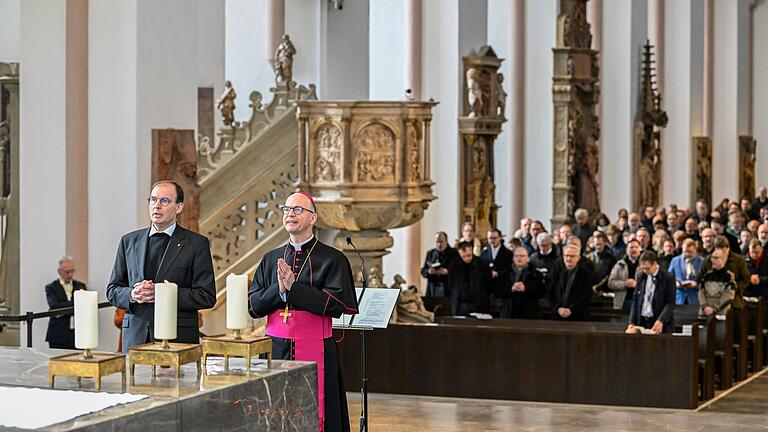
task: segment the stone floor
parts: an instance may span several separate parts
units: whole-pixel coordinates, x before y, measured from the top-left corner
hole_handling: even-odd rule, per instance
[[[768,374],[764,374],[699,411],[631,408],[483,400],[375,394],[369,396],[369,429],[374,432],[429,431],[453,432],[476,431],[578,431],[598,432],[603,431],[646,431],[650,432],[673,431],[768,431]],[[348,393],[352,430],[359,430],[360,394]]]

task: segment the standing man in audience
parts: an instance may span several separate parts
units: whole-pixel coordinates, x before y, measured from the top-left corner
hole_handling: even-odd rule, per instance
[[[763,297],[768,298],[768,261],[765,257],[765,249],[758,239],[752,239],[749,246],[749,252],[746,258],[746,262],[750,273],[750,284],[747,289],[746,295],[754,297]]]
[[[698,230],[697,221],[692,217],[690,217],[685,220],[684,230],[687,237],[695,241],[701,241],[700,235]]]
[[[451,294],[451,311],[454,316],[463,316],[472,313],[487,313],[489,309],[489,297],[492,278],[489,263],[483,259],[474,255],[472,250],[473,244],[463,241],[458,244],[458,252],[460,259],[452,262],[448,270],[449,290]]]
[[[726,239],[718,238],[723,241],[724,245],[717,246],[711,255],[707,259],[707,268],[703,268],[698,281],[699,289],[700,316],[711,316],[716,314],[723,313],[732,305],[736,294],[737,287],[735,274],[726,268],[726,263],[728,258],[727,243]]]
[[[571,226],[567,224],[563,224],[558,231],[558,237],[556,240],[556,248],[558,255],[562,255],[563,246],[565,246],[568,240],[568,238],[572,236],[572,231]]]
[[[768,223],[763,223],[758,227],[757,232],[757,238],[760,242],[764,248],[765,248],[768,243]]]
[[[635,238],[627,243],[626,252],[625,256],[618,260],[614,266],[609,277],[608,288],[614,292],[614,309],[621,309],[630,310],[634,293],[639,265],[639,258],[641,254],[641,247],[639,242]]]
[[[616,260],[612,253],[607,249],[605,236],[602,232],[596,231],[592,238],[592,242],[593,250],[585,256],[593,263],[595,271],[594,277],[596,285],[592,288],[595,292],[602,291],[607,285],[609,277]]]
[[[714,250],[714,242],[716,235],[714,231],[710,228],[706,228],[701,231],[701,249],[700,254],[705,258],[711,254]]]
[[[636,237],[641,247],[641,251],[652,250],[651,237],[649,231],[645,228],[640,228],[636,233]]]
[[[765,186],[761,186],[758,190],[758,195],[751,204],[750,213],[751,218],[755,219],[759,218],[761,208],[768,207],[768,190]]]
[[[527,250],[529,254],[533,252],[534,248],[533,243],[533,237],[530,230],[532,223],[532,219],[526,217],[520,220],[520,226],[518,234],[519,234],[518,238],[520,239],[521,243]]]
[[[725,271],[729,272],[733,277],[734,287],[733,306],[739,310],[743,305],[743,295],[750,282],[750,276],[749,271],[743,256],[733,252],[728,241],[723,236],[715,238],[715,251],[703,262],[701,273],[706,274],[715,268],[715,253],[718,253],[718,259],[724,260],[723,266]],[[702,297],[701,290],[702,283],[700,282],[699,298],[700,302]]]
[[[729,243],[730,249],[736,253],[738,253],[740,250],[738,238],[726,230],[724,225],[719,220],[713,219],[710,225],[716,236],[723,236]]]
[[[553,320],[584,321],[589,320],[589,305],[592,294],[592,288],[594,284],[593,274],[586,260],[581,259],[581,248],[573,244],[567,244],[563,249],[563,264],[557,266],[553,279],[550,303],[553,309]]]
[[[676,304],[698,304],[698,292],[697,277],[701,269],[704,259],[697,254],[695,242],[690,238],[683,241],[683,253],[673,258],[670,264],[670,271],[676,279]]]
[[[695,217],[698,222],[705,222],[709,223],[712,220],[710,212],[709,206],[706,201],[702,199],[698,199],[695,204]]]
[[[588,221],[589,215],[586,209],[580,208],[575,211],[574,216],[576,223],[572,228],[573,235],[577,236],[581,240],[582,248],[582,254],[585,251],[588,243],[588,239],[592,236],[593,232],[596,231],[596,227]]]
[[[628,333],[635,326],[640,326],[651,330],[656,334],[674,332],[672,327],[675,299],[675,280],[673,276],[659,267],[656,254],[650,251],[645,251],[640,258],[640,266],[641,272],[638,277],[636,289],[633,296],[633,300],[628,329]]]
[[[451,263],[458,258],[458,254],[456,250],[448,245],[448,238],[445,232],[440,231],[436,233],[435,240],[436,247],[428,251],[421,272],[422,276],[428,280],[426,292],[426,297],[449,297],[450,293],[447,286],[448,278],[448,269]]]
[[[619,259],[618,258],[624,255],[625,250],[626,246],[623,241],[621,237],[621,232],[616,225],[612,224],[607,227],[606,232],[606,246],[615,258]]]
[[[74,279],[74,275],[76,271],[75,263],[73,258],[67,255],[57,258],[57,271],[60,276],[45,287],[47,301],[49,305],[50,309],[56,309],[74,306],[74,290],[86,290],[86,285],[82,282]],[[70,312],[50,317],[46,336],[46,340],[49,344],[49,348],[71,349],[75,349],[74,340],[74,321],[73,312]]]
[[[491,271],[491,275],[493,280],[491,290],[495,292],[494,288],[501,284],[505,286],[508,279],[508,274],[513,262],[513,256],[512,252],[504,246],[501,231],[495,228],[491,228],[487,233],[487,238],[489,243],[481,252],[480,257],[489,263],[489,267]]]
[[[177,217],[184,209],[184,191],[179,184],[169,181],[161,181],[154,184],[147,200],[151,226],[124,235],[119,243],[112,273],[107,286],[106,295],[111,304],[126,311],[123,321],[122,348],[125,353],[133,346],[153,341],[154,317],[155,283],[167,280],[178,285],[177,342],[199,344],[199,310],[213,307],[216,301],[215,283],[209,241],[206,237],[177,225]]]
[[[552,238],[549,233],[544,232],[539,234],[537,237],[537,243],[539,247],[538,251],[530,257],[531,265],[544,275],[548,287],[553,271],[559,260],[559,256],[554,247]]]
[[[494,284],[494,296],[502,300],[502,305],[500,313],[501,318],[521,319],[525,318],[532,319],[541,319],[538,300],[546,294],[546,288],[543,274],[530,264],[527,250],[523,247],[518,247],[513,250],[513,264],[502,283]]]
[[[636,213],[631,213],[628,217],[628,226],[627,228],[630,233],[634,233],[642,227],[640,216]]]

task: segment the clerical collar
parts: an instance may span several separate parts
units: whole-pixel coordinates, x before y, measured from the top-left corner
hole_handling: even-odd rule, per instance
[[[552,252],[553,248],[551,248],[546,252],[545,252],[541,249],[539,249],[539,255],[543,256],[547,256]]]
[[[71,284],[74,282],[67,282],[60,278],[59,279],[59,283],[63,286],[65,286],[67,284]]]
[[[302,249],[303,245],[307,244],[312,241],[315,238],[313,234],[311,237],[304,241],[296,244],[289,241],[289,244],[293,247],[295,251],[299,251]]]
[[[154,222],[151,226],[149,234],[150,237],[155,234],[161,232],[167,234],[169,237],[172,236],[177,226],[177,225],[174,221],[174,223],[164,230],[161,231],[156,228]]]

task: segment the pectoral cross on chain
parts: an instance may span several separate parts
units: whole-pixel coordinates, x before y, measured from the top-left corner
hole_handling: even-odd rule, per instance
[[[289,317],[293,315],[292,314],[289,310],[287,304],[286,307],[284,311],[279,314],[282,318],[283,316],[283,322],[286,324]]]

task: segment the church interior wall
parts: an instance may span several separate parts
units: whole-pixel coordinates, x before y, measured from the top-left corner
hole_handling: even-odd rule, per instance
[[[265,56],[265,3],[240,0],[197,0],[194,7],[184,0],[139,2],[90,1],[88,55],[88,273],[79,276],[103,294],[120,235],[147,224],[145,200],[150,183],[151,128],[197,128],[197,86],[214,86],[216,98],[221,94],[224,79],[231,79],[238,93],[236,119],[249,118],[248,95],[254,89],[266,95],[275,78]],[[22,62],[21,113],[22,310],[47,310],[42,287],[55,277],[55,258],[66,252],[68,227],[63,211],[68,184],[62,164],[66,154],[66,90],[65,7],[59,2],[0,0],[0,61]],[[343,11],[332,10],[326,1],[285,0],[285,29],[297,47],[293,79],[302,84],[316,83],[320,98],[402,99],[405,85],[403,61],[405,0],[345,1]],[[432,123],[431,174],[437,199],[430,204],[422,223],[422,254],[433,245],[435,231],[447,230],[451,242],[459,236],[459,143],[457,119],[464,94],[460,57],[488,42],[505,61],[501,69],[509,93],[512,2],[497,0],[423,0],[422,98],[439,100]],[[768,79],[762,71],[768,70],[768,3],[759,0],[754,8],[753,87],[747,88],[744,32],[747,1],[714,0],[714,113],[711,128],[714,146],[714,198],[734,197],[738,186],[737,135],[751,132],[758,141],[757,184],[768,184]],[[617,209],[630,206],[632,193],[632,131],[636,111],[639,50],[647,35],[648,7],[647,0],[603,1],[603,21],[601,91],[601,194],[603,211],[614,219]],[[703,133],[703,0],[665,2],[664,104],[671,121],[664,133],[665,156],[663,180],[664,202],[690,203],[690,136]],[[523,0],[525,13],[524,102],[524,214],[549,224],[552,208],[552,51],[555,41],[557,0]],[[517,156],[510,150],[513,124],[506,122],[496,143],[495,162],[499,226],[509,237],[519,222],[512,218],[511,168]],[[392,230],[395,246],[385,260],[386,282],[406,269],[405,230]],[[111,314],[102,318],[102,346],[114,340]],[[35,344],[42,344],[46,322],[37,322]],[[751,99],[752,128],[745,116]],[[507,99],[507,114],[514,97]]]
[[[641,0],[619,1],[603,1],[603,25],[601,87],[601,100],[603,117],[600,121],[601,129],[601,152],[602,178],[601,185],[602,211],[613,218],[620,208],[629,208],[631,203],[633,170],[632,165],[632,153],[633,125],[636,113],[640,46],[646,40],[647,24],[647,3]]]
[[[525,172],[525,214],[535,220],[540,220],[548,227],[552,213],[553,131],[552,77],[553,65],[552,48],[555,44],[556,30],[557,0],[526,0],[525,5],[525,26],[526,30],[525,41],[525,119],[524,132],[525,158],[524,162]],[[512,229],[518,228],[518,221]]]
[[[746,6],[743,0],[736,1],[714,1],[713,34],[714,32],[713,93],[712,139],[713,145],[713,199],[716,203],[723,197],[735,197],[738,191],[738,144],[739,122],[738,117],[739,109],[739,81],[740,77],[739,68],[743,67],[738,64],[739,56],[739,41],[738,32],[740,23],[738,9]]]
[[[20,144],[19,158],[20,206],[20,275],[20,307],[22,311],[38,311],[47,310],[44,286],[55,278],[56,259],[66,248],[66,172],[63,168],[67,150],[63,144],[66,134],[66,48],[66,3],[31,1],[22,3],[20,11],[20,63],[24,65],[23,77],[20,81]],[[35,320],[33,332],[36,344],[41,344],[45,337],[47,320]]]
[[[0,16],[3,24],[0,28],[0,61],[7,62],[18,62],[20,57],[20,12],[21,0],[0,0]]]
[[[672,119],[664,130],[662,149],[664,159],[662,176],[663,188],[663,203],[675,202],[684,205],[692,205],[691,188],[691,135],[700,135],[701,113],[701,100],[697,104],[695,100],[696,95],[700,95],[703,89],[703,10],[697,0],[684,0],[675,2],[666,2],[664,8],[665,39],[664,62],[664,107],[668,115]],[[697,56],[680,55],[681,52],[699,52]]]
[[[757,143],[756,185],[768,185],[768,75],[764,72],[768,70],[768,1],[762,0],[756,3],[753,19],[753,67],[752,71],[753,85],[752,108],[753,122],[753,133]]]
[[[506,238],[510,238],[518,222],[512,216],[512,197],[515,192],[511,188],[513,160],[517,155],[512,154],[512,129],[523,125],[513,124],[511,117],[511,107],[514,96],[509,96],[506,101],[505,114],[508,120],[502,125],[502,129],[496,140],[494,155],[494,170],[496,185],[496,202],[500,206],[497,217],[499,229],[504,233]],[[505,0],[488,0],[487,27],[487,42],[494,50],[498,56],[505,59],[498,71],[503,74],[507,94],[514,95],[510,88],[511,68],[513,60],[511,51],[512,31],[512,2]]]

